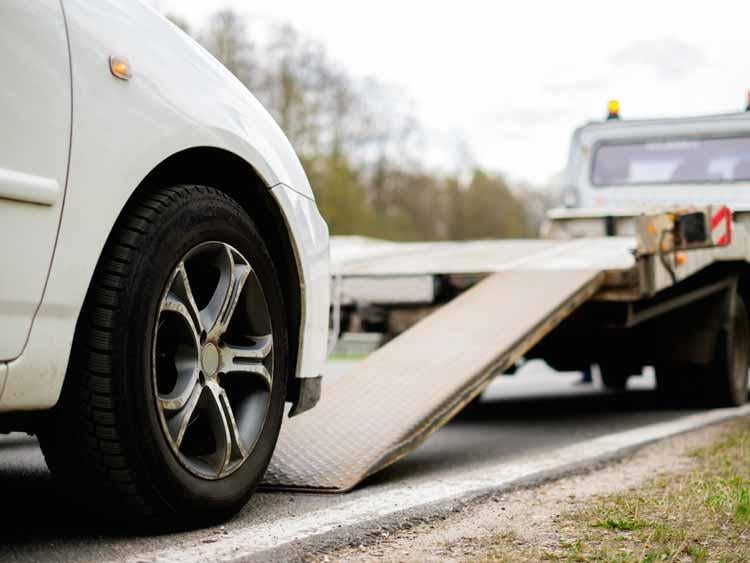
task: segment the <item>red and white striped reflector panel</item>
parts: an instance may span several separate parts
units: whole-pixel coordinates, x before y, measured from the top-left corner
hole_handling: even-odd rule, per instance
[[[720,207],[711,209],[711,234],[712,242],[717,246],[727,246],[731,244],[732,240],[732,213],[730,209],[724,205]]]

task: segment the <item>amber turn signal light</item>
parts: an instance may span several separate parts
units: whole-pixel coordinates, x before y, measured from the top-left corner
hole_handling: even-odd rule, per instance
[[[130,65],[127,59],[123,57],[111,56],[109,60],[109,64],[112,75],[122,80],[129,80],[131,77],[131,70]]]

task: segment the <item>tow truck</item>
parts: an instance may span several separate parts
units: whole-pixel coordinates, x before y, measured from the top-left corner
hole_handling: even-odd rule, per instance
[[[522,359],[541,358],[557,370],[579,370],[598,363],[607,386],[624,389],[628,379],[650,365],[655,369],[658,391],[668,400],[701,404],[708,407],[737,406],[747,401],[750,285],[750,195],[745,195],[743,166],[750,153],[741,148],[750,143],[750,113],[716,118],[630,122],[615,120],[584,126],[574,134],[567,177],[574,180],[578,198],[571,207],[552,211],[541,239],[403,243],[366,239],[334,239],[332,250],[334,324],[346,324],[353,311],[391,334],[387,342],[358,364],[354,372],[325,389],[317,408],[286,423],[264,482],[265,488],[322,492],[345,492],[407,454],[481,393],[497,374],[511,372]],[[696,156],[709,157],[703,174],[694,171],[676,184],[669,183],[683,165],[692,167]],[[653,199],[624,203],[629,194]]]

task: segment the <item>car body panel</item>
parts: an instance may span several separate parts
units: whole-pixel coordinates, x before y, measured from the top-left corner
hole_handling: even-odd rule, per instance
[[[715,183],[684,183],[616,186],[618,185],[594,186],[591,180],[592,159],[598,144],[648,140],[707,138],[721,138],[737,136],[750,136],[750,112],[743,113],[700,117],[623,121],[615,120],[585,125],[574,132],[564,184],[575,188],[578,197],[575,207],[591,208],[653,207],[675,205],[703,205],[719,203],[725,204],[736,210],[750,209],[750,182]]]
[[[322,367],[327,355],[327,338],[329,327],[330,293],[330,280],[329,233],[327,225],[320,215],[314,202],[284,185],[273,188],[272,193],[282,208],[286,210],[287,223],[296,243],[298,258],[298,267],[303,273],[302,277],[306,286],[303,291],[301,344],[298,356],[296,371],[299,377],[314,377],[321,374],[309,366]]]
[[[328,306],[327,254],[328,250],[327,227],[317,211],[308,181],[290,143],[267,112],[237,79],[192,40],[150,8],[139,1],[97,0],[63,0],[69,30],[73,83],[73,130],[68,189],[56,251],[46,290],[24,354],[9,365],[6,388],[0,400],[0,411],[45,409],[54,405],[60,392],[76,322],[96,264],[114,222],[135,189],[159,163],[173,155],[194,147],[215,147],[235,154],[251,165],[271,191],[286,220],[298,262],[303,304],[301,339],[297,376],[318,376],[325,352],[327,332],[308,324],[308,319],[321,325],[323,305]],[[110,75],[108,60],[111,55],[128,58],[133,76],[127,82]]]
[[[0,363],[0,396],[2,396],[4,390],[6,378],[7,376],[7,364],[5,363]]]
[[[62,208],[68,161],[71,121],[71,100],[70,71],[65,24],[60,0],[41,0],[33,2],[11,0],[0,3],[0,36],[3,46],[0,50],[0,65],[2,80],[0,92],[0,273],[0,361],[13,359],[20,355],[28,336],[34,314],[40,302],[50,266]]]

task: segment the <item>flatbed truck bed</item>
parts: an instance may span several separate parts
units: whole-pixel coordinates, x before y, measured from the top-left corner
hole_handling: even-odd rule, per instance
[[[477,396],[497,373],[511,370],[521,358],[543,358],[555,369],[581,369],[596,362],[612,386],[618,386],[647,365],[656,366],[661,387],[676,395],[703,394],[719,405],[740,401],[730,387],[739,381],[738,370],[745,370],[745,400],[750,333],[743,301],[750,287],[748,234],[743,225],[711,223],[717,208],[629,218],[638,222],[633,236],[584,238],[561,240],[517,240],[440,243],[399,243],[345,239],[334,244],[334,299],[339,307],[379,307],[389,312],[420,307],[424,317],[360,362],[353,373],[326,390],[317,408],[284,424],[275,455],[264,480],[264,487],[322,492],[348,491],[369,476],[406,455]],[[693,228],[700,212],[705,216],[705,237],[697,241],[685,228]],[[731,236],[716,243],[713,228],[730,230]]]

